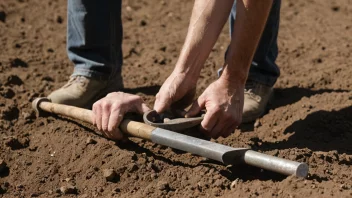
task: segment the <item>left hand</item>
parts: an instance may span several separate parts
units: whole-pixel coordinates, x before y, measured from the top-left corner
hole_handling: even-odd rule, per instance
[[[244,84],[236,82],[235,83],[219,78],[218,80],[209,85],[199,98],[195,101],[189,111],[187,112],[186,117],[190,117],[194,116],[200,112],[204,107],[207,111],[201,124],[201,130],[207,135],[215,139],[221,136],[224,137],[228,137],[236,128],[241,122],[242,118],[243,105],[244,97]]]
[[[134,112],[142,114],[150,110],[144,102],[140,96],[121,92],[112,92],[105,97],[101,99],[93,104],[93,115],[92,120],[93,124],[97,126],[98,130],[102,132],[105,137],[115,140],[119,140],[122,139],[122,134],[118,128],[126,112]]]

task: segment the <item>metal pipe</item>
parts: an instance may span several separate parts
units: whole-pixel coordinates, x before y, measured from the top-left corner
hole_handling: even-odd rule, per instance
[[[308,173],[309,168],[307,164],[284,159],[268,155],[262,153],[256,152],[252,150],[249,150],[245,152],[244,157],[244,162],[247,164],[271,171],[280,173],[286,175],[294,175],[298,177],[306,177]]]

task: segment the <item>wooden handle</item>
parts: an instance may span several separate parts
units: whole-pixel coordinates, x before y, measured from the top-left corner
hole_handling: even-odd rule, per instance
[[[88,123],[93,124],[92,121],[93,112],[90,110],[85,109],[66,105],[53,103],[49,102],[43,102],[45,101],[38,103],[38,107],[42,110],[43,110],[47,112],[54,113],[60,115],[66,116],[71,118],[83,121]]]
[[[41,110],[48,112],[53,113],[64,116],[83,121],[88,123],[93,124],[92,121],[93,112],[90,110],[85,109],[67,105],[53,103],[45,101],[41,101],[37,105],[33,105],[35,106]],[[141,138],[146,140],[150,140],[152,133],[152,131],[157,128],[143,123],[137,122],[130,120],[126,119],[121,122],[120,127],[121,131],[124,133],[132,136]]]
[[[128,134],[132,136],[141,138],[147,140],[151,140],[152,131],[157,128],[143,123],[137,122],[130,120],[126,119],[122,121],[120,125],[120,128],[123,133]]]

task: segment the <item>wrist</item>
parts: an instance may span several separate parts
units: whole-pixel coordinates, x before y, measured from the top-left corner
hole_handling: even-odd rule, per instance
[[[226,64],[223,68],[223,70],[220,77],[219,76],[219,80],[229,84],[230,85],[235,85],[237,86],[242,85],[244,86],[246,82],[248,74],[248,73],[247,69],[242,68],[244,69],[229,68]]]

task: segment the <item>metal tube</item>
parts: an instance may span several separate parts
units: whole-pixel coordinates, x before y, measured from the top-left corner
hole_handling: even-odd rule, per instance
[[[288,160],[268,155],[257,152],[250,150],[249,150],[245,152],[244,157],[244,162],[247,164],[271,171],[280,173],[286,175],[294,175],[298,177],[306,177],[308,173],[309,168],[307,164]]]

